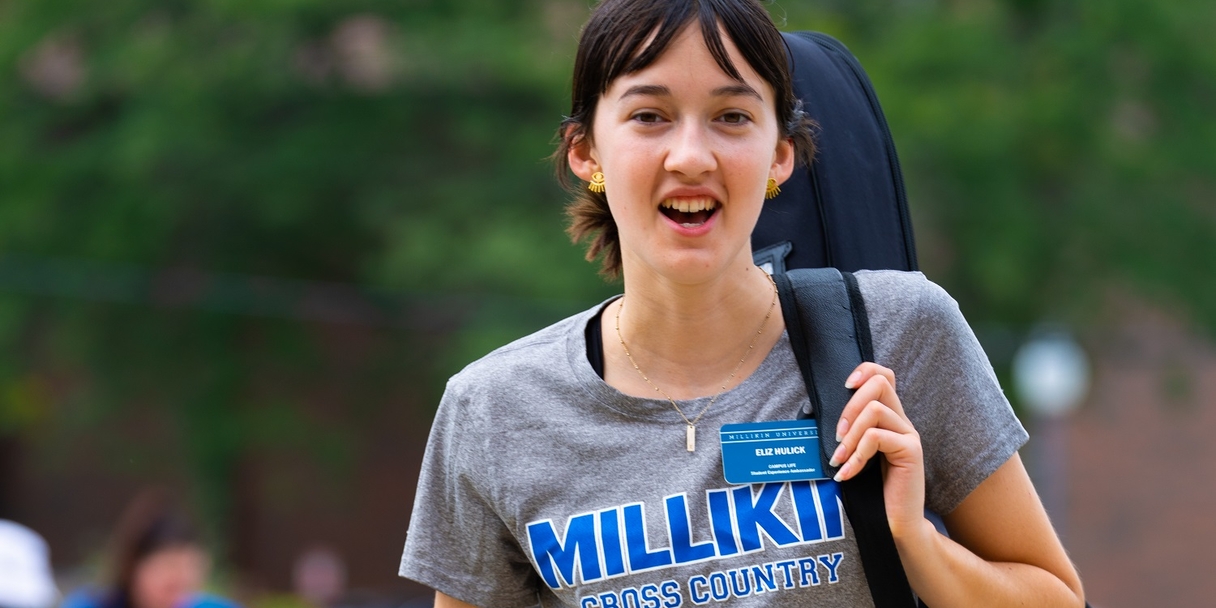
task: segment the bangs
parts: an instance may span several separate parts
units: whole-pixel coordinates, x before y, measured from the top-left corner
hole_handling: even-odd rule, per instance
[[[602,94],[610,83],[622,74],[630,74],[644,69],[656,61],[665,51],[672,41],[685,27],[691,23],[694,16],[689,4],[677,3],[683,5],[675,8],[681,9],[673,15],[666,15],[663,21],[649,28],[638,27],[631,35],[628,53],[629,60],[612,64],[612,68],[600,92]],[[699,23],[702,37],[717,65],[732,79],[742,82],[742,76],[731,60],[722,40],[717,16],[708,3],[698,2],[696,17]],[[638,47],[645,45],[639,52]]]
[[[602,72],[592,79],[598,84],[598,94],[603,94],[614,80],[624,74],[630,74],[645,69],[659,58],[678,34],[695,19],[699,24],[702,37],[717,65],[732,79],[742,82],[742,76],[730,58],[721,38],[720,22],[750,64],[760,63],[748,55],[759,55],[754,48],[749,48],[751,53],[745,52],[747,37],[741,37],[732,32],[744,20],[738,15],[731,15],[730,7],[716,6],[713,1],[697,0],[690,2],[667,2],[658,10],[640,11],[636,19],[611,24],[604,36],[598,39],[603,42],[616,41],[615,45],[602,45],[609,48],[586,49],[592,53],[602,53]],[[638,3],[653,7],[654,3]]]

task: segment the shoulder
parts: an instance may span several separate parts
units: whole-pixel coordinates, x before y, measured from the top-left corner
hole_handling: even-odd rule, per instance
[[[971,333],[956,301],[940,286],[926,278],[921,272],[885,271],[859,271],[856,275],[872,331],[876,340],[881,336],[892,337],[906,334],[910,337],[924,337],[946,334]]]
[[[96,589],[92,588],[87,588],[83,589],[79,589],[65,596],[60,604],[60,608],[100,608],[103,604],[103,593]]]
[[[972,350],[969,344],[974,340],[972,331],[963,316],[956,301],[942,288],[925,277],[921,272],[885,271],[859,271],[856,275],[865,306],[873,339],[875,356],[880,362],[885,359],[895,362],[906,355],[945,344]]]
[[[519,414],[530,408],[546,408],[565,399],[582,395],[589,374],[594,375],[586,361],[585,332],[588,320],[599,310],[598,306],[557,322],[545,328],[504,345],[471,363],[449,379],[437,413],[436,424],[452,416],[464,428],[478,421],[498,425],[513,412]]]
[[[945,315],[957,314],[958,306],[955,300],[941,287],[927,278],[920,272],[885,270],[863,270],[855,273],[859,287],[867,307],[867,312],[876,312],[890,314],[901,312],[906,315],[934,317]]]

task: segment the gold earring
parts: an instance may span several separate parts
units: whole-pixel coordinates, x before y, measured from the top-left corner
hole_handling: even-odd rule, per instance
[[[587,186],[588,190],[594,193],[601,193],[605,192],[605,178],[603,173],[597,171],[591,176],[591,180]]]
[[[780,189],[776,180],[770,177],[767,181],[765,195],[765,199],[773,199],[780,193]]]

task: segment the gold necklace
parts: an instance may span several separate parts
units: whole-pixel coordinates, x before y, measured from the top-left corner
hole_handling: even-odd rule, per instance
[[[690,420],[679,407],[674,399],[651,381],[634,360],[624,340],[620,330],[620,314],[624,304],[624,297],[615,315],[615,327],[618,339],[628,359],[643,380],[669,401],[672,406],[686,422],[686,450],[694,453],[696,444],[696,424],[725,390],[737,373],[757,342],[777,302],[777,287],[772,277],[765,273],[773,287],[773,297],[768,310],[748,348],[724,383],[706,406],[694,419]]]

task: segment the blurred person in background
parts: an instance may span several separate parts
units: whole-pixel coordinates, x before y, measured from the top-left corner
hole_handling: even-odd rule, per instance
[[[294,562],[292,573],[292,587],[297,596],[313,607],[324,608],[337,605],[346,589],[346,568],[344,560],[332,549],[323,545],[315,545],[300,554]]]
[[[0,520],[0,608],[51,608],[59,599],[51,570],[47,545],[40,535],[23,525],[7,520]]]
[[[107,559],[107,577],[102,587],[78,591],[67,598],[61,608],[236,608],[230,601],[201,592],[210,572],[210,558],[190,520],[176,508],[169,496],[164,492],[153,490],[138,495],[124,513],[115,532]]]

